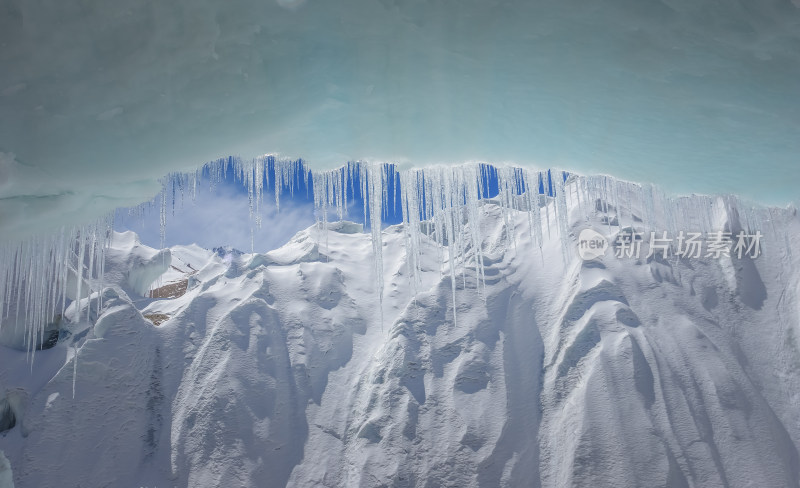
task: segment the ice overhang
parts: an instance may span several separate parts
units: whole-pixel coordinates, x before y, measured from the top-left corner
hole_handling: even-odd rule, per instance
[[[367,159],[418,165],[476,160],[604,173],[635,181],[654,182],[673,193],[735,193],[770,204],[797,200],[800,158],[800,1],[778,0],[713,2],[709,0],[507,1],[375,1],[307,2],[121,0],[112,2],[82,2],[6,0],[0,13],[0,223],[5,232],[33,232],[148,199],[158,190],[158,178],[169,172],[192,169],[210,160],[229,155],[254,156],[268,152],[303,158],[315,169],[328,169],[350,160]]]

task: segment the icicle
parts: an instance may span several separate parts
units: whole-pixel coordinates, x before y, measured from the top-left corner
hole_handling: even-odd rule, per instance
[[[96,229],[93,229],[91,233],[91,243],[89,249],[89,263],[87,273],[87,284],[91,284],[92,272],[94,266],[95,252],[96,240],[97,238],[96,233]],[[91,295],[92,291],[90,286],[88,293],[87,306],[86,319],[88,323],[90,321],[91,303]]]
[[[367,199],[369,208],[369,221],[371,230],[375,273],[381,318],[381,330],[383,330],[383,291],[384,283],[383,272],[381,219],[382,211],[383,178],[379,173],[381,170],[380,166],[374,165],[369,168],[364,167],[361,175],[365,182],[369,178],[369,184],[367,189],[368,195]]]
[[[79,240],[79,247],[77,260],[75,268],[75,272],[77,281],[76,304],[76,319],[80,320],[81,313],[83,272],[86,242],[85,230],[81,230]]]
[[[160,212],[160,247],[163,248],[165,247],[166,221],[166,183],[161,193]]]
[[[465,177],[465,198],[468,214],[471,242],[473,253],[473,261],[475,266],[476,280],[476,289],[482,290],[482,297],[486,300],[485,287],[485,283],[484,262],[482,248],[482,241],[479,210],[479,201],[482,197],[483,193],[483,166],[477,168],[473,167],[467,167],[468,174]]]
[[[327,192],[330,175],[329,171],[324,173],[318,173],[312,176],[313,192],[314,204],[316,211],[316,216],[317,228],[321,227],[325,237],[325,247],[327,252],[328,242],[328,212],[329,200]]]
[[[621,210],[622,204],[619,197],[619,184],[616,180],[612,180],[613,190],[613,195],[615,206],[615,216],[617,220],[617,227],[621,229],[622,223],[622,215]]]
[[[360,192],[363,203],[364,225],[366,226],[368,222],[367,218],[369,206],[369,199],[367,193],[367,184],[366,167],[366,163],[359,163],[357,168],[359,173]]]
[[[410,171],[401,174],[401,207],[406,239],[406,259],[410,283],[412,286],[415,301],[418,293],[420,267],[420,228],[419,215],[418,186],[418,173],[414,171]]]
[[[542,225],[541,218],[540,203],[539,182],[542,175],[538,171],[534,174],[526,169],[523,173],[523,177],[526,189],[525,195],[527,200],[529,225],[529,232],[535,245],[537,245],[541,251],[543,243],[543,238],[541,226]]]
[[[447,239],[448,256],[453,304],[453,313],[454,327],[457,327],[457,312],[456,283],[455,260],[456,260],[455,245],[454,241],[456,240],[454,225],[454,214],[453,201],[454,199],[452,175],[443,171],[442,186],[444,197],[443,217]]]
[[[545,201],[546,221],[546,225],[548,236],[548,241],[551,240],[551,233],[550,212],[550,207],[549,200],[546,195],[545,197]]]
[[[274,179],[274,189],[276,209],[280,210],[280,198],[283,186],[285,166],[285,162],[281,160],[276,159],[274,165],[275,170]]]
[[[557,170],[556,175],[556,179],[554,187],[554,196],[556,213],[562,250],[562,256],[565,262],[569,261],[570,252],[569,243],[569,228],[568,211],[565,194],[565,182],[563,172]]]
[[[504,247],[504,251],[508,249],[510,241],[514,240],[513,231],[513,227],[509,220],[510,198],[510,194],[508,168],[504,167],[497,170],[498,192],[498,198],[502,221],[505,230],[503,242]]]
[[[578,210],[582,220],[584,221],[588,221],[588,216],[584,207],[584,205],[581,199],[582,188],[583,178],[574,178],[574,185],[575,199],[577,203]]]

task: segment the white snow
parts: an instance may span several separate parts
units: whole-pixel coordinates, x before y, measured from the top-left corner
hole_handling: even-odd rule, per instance
[[[14,488],[13,475],[10,464],[8,460],[4,455],[3,451],[0,451],[0,488]]]
[[[733,198],[662,199],[657,192],[605,178],[573,178],[566,183],[562,203],[541,196],[543,229],[537,238],[525,194],[429,209],[418,233],[401,224],[381,231],[382,287],[376,286],[374,239],[353,224],[314,225],[271,254],[230,258],[189,246],[170,249],[175,264],[164,283],[191,278],[185,295],[168,300],[130,296],[124,276],[137,255],[154,255],[128,234],[106,253],[108,287],[99,315],[70,325],[73,335],[37,355],[32,374],[24,352],[0,347],[0,387],[24,389],[31,398],[22,424],[0,439],[18,486],[302,486],[613,486],[795,486],[798,482],[800,359],[799,335],[800,255],[787,245],[800,234],[800,220],[793,210],[750,208]],[[608,254],[590,261],[578,260],[575,237],[588,226],[610,239],[630,224],[638,228],[702,230],[756,228],[765,233],[763,254],[755,259],[627,259]],[[444,181],[452,173],[439,169],[425,176]],[[168,315],[157,328],[144,316]]]

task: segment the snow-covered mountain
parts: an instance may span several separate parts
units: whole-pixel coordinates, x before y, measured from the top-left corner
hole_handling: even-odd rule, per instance
[[[567,255],[560,239],[545,239],[541,250],[528,233],[528,216],[486,200],[479,206],[483,271],[476,270],[468,248],[452,258],[424,232],[420,236],[416,281],[409,270],[405,227],[386,227],[382,240],[382,288],[377,285],[372,238],[357,224],[342,222],[303,230],[281,248],[265,254],[221,253],[183,245],[160,252],[139,244],[134,233],[116,234],[106,255],[105,290],[67,308],[55,346],[34,354],[0,345],[0,486],[23,487],[395,486],[399,487],[590,486],[747,486],[770,487],[798,486],[800,431],[800,256],[781,235],[800,236],[800,221],[792,210],[771,210],[760,256],[683,259],[649,256],[645,241],[640,258],[617,257],[613,249],[594,259],[578,259],[576,236],[589,227],[613,243],[622,229],[603,203],[570,217]],[[713,228],[735,232],[744,226],[734,207],[718,198]]]

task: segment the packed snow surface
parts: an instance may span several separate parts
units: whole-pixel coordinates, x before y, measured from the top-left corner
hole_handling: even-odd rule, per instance
[[[14,486],[11,468],[9,463],[1,450],[0,453],[0,488],[14,488]]]
[[[800,258],[787,239],[800,237],[800,222],[794,210],[763,209],[770,218],[756,218],[732,197],[686,201],[687,209],[707,205],[708,211],[653,214],[653,207],[612,207],[603,196],[613,192],[598,186],[582,201],[572,180],[563,199],[540,199],[538,223],[521,206],[498,205],[508,194],[448,213],[450,224],[429,219],[385,228],[376,239],[350,223],[311,226],[274,252],[253,254],[180,245],[170,249],[171,268],[150,287],[160,289],[187,280],[186,292],[174,298],[144,298],[126,278],[130,264],[157,253],[138,244],[132,235],[114,234],[105,256],[107,288],[67,307],[58,344],[38,352],[32,369],[24,352],[0,346],[0,392],[25,392],[22,421],[0,436],[17,487],[106,486],[464,486],[731,486],[785,487],[798,485],[800,429],[800,329]],[[649,254],[649,231],[761,231],[761,255],[684,258]],[[585,261],[578,258],[576,236],[589,227],[611,242],[631,229],[645,233],[640,258],[617,257],[612,245],[605,255]],[[619,185],[620,201],[630,201],[629,186]],[[566,219],[555,219],[556,206],[569,213]]]
[[[658,182],[671,193],[735,193],[773,204],[796,200],[800,146],[800,9],[796,0],[725,1],[703,0],[609,0],[588,4],[574,0],[513,1],[451,0],[432,2],[383,0],[307,1],[206,0],[82,2],[5,0],[0,8],[0,229],[2,234],[33,233],[145,201],[158,191],[158,179],[168,172],[189,170],[216,158],[233,154],[248,158],[267,153],[306,159],[315,169],[326,170],[354,160],[373,160],[417,166],[478,160],[541,167],[561,167],[586,174],[600,172],[639,182]]]

